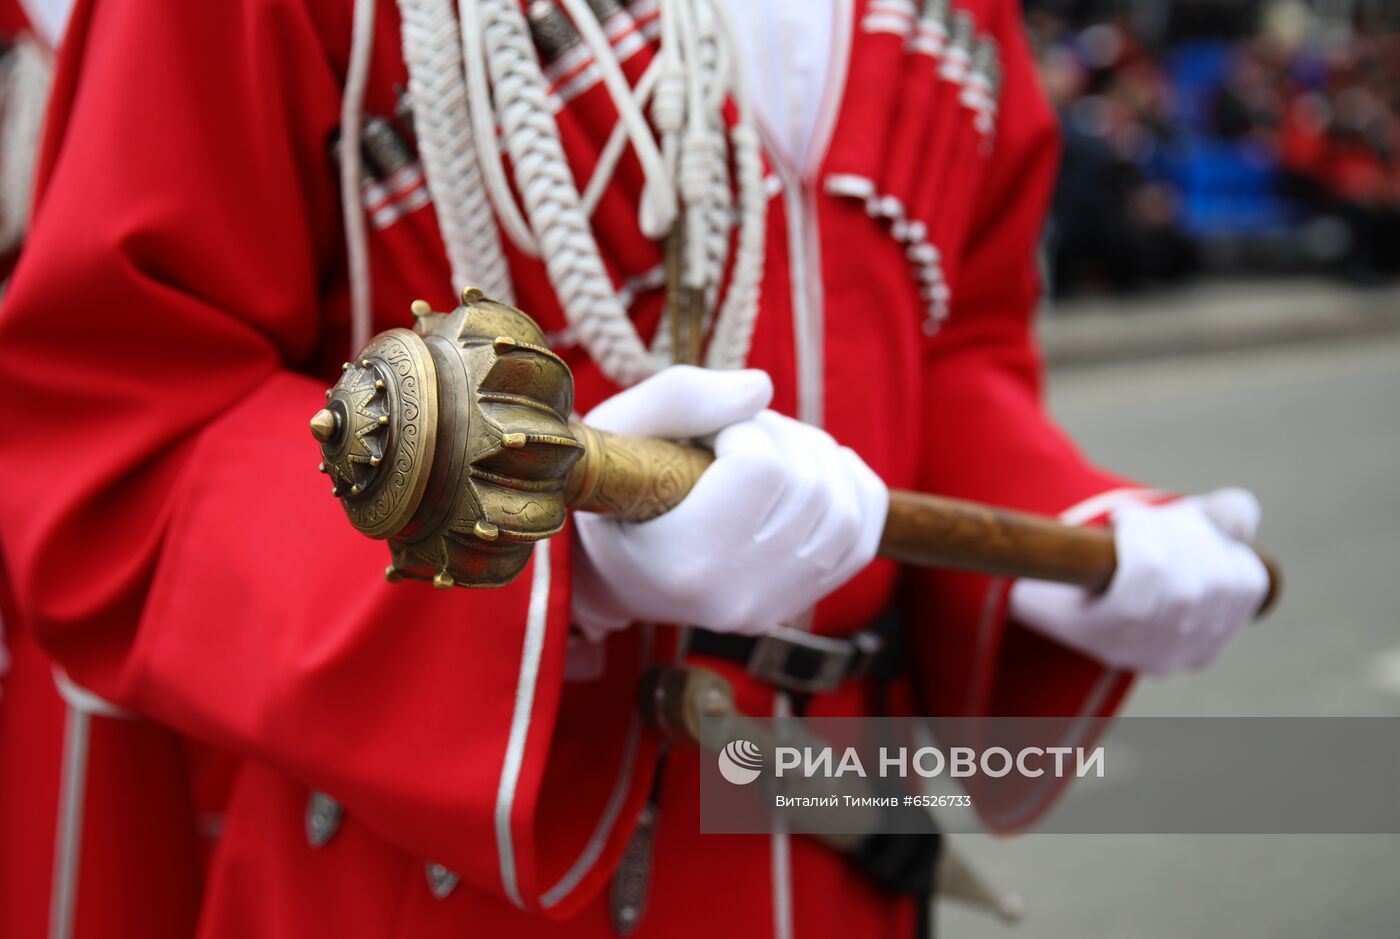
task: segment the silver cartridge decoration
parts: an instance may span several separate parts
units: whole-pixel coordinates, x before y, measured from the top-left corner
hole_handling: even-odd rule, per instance
[[[999,46],[994,38],[985,34],[979,38],[972,54],[969,72],[960,97],[963,105],[974,111],[974,126],[982,137],[989,136],[994,126],[996,103],[993,87],[994,80],[999,83]]]
[[[949,42],[940,71],[940,77],[949,82],[960,83],[964,80],[971,61],[971,55],[975,39],[976,23],[972,14],[965,10],[957,9],[952,12]]]
[[[581,37],[565,13],[551,0],[535,0],[528,6],[527,17],[535,44],[545,62],[554,63],[581,43]]]
[[[936,59],[941,58],[945,52],[948,40],[951,23],[951,0],[924,0],[916,30],[910,42],[910,48],[913,52],[927,55]]]

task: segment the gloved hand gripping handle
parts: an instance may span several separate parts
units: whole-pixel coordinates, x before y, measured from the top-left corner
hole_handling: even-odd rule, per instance
[[[329,474],[352,522],[366,535],[389,540],[393,561],[387,576],[431,580],[438,586],[496,586],[510,581],[526,565],[532,543],[561,531],[567,508],[609,514],[637,522],[657,517],[681,502],[714,458],[702,448],[660,439],[614,435],[567,419],[572,409],[572,375],[528,315],[468,289],[454,313],[434,314],[422,300],[415,303],[416,329],[395,329],[376,337],[327,394],[327,405],[310,420]],[[1070,526],[1047,518],[939,496],[893,490],[879,554],[904,563],[1066,583],[1102,592],[1117,568],[1112,531]],[[1276,602],[1282,578],[1276,561],[1260,552],[1271,581],[1260,615]]]

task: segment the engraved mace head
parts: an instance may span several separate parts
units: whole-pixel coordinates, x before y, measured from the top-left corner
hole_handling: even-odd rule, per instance
[[[440,315],[422,300],[414,302],[415,328],[390,330],[375,337],[353,362],[345,362],[340,379],[326,393],[326,404],[310,418],[310,429],[321,450],[320,470],[327,475],[352,524],[367,536],[388,540],[392,560],[386,577],[428,580],[439,586],[496,586],[510,581],[526,566],[533,544],[560,531],[565,519],[564,483],[582,448],[569,429],[574,381],[566,364],[545,346],[544,336],[530,316],[468,288],[456,310]]]

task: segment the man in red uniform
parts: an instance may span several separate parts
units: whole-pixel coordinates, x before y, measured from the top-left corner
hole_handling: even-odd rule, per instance
[[[1253,527],[1252,502],[1230,495],[1171,504],[1089,465],[1044,415],[1031,324],[1038,294],[1034,250],[1055,168],[1055,132],[1010,0],[974,2],[961,11],[997,62],[995,102],[967,68],[936,71],[949,91],[925,112],[899,113],[906,73],[927,31],[908,0],[842,0],[817,16],[774,2],[742,51],[767,132],[766,260],[746,366],[761,373],[670,370],[616,398],[613,363],[593,356],[596,323],[574,308],[573,240],[550,238],[554,205],[520,177],[539,168],[511,150],[523,214],[477,135],[504,268],[516,304],[539,319],[577,375],[577,407],[608,427],[684,437],[719,431],[720,461],[695,496],[715,507],[763,487],[743,525],[726,526],[689,499],[659,529],[591,520],[538,546],[524,575],[499,591],[446,591],[383,582],[384,550],[353,532],[318,474],[305,423],[359,332],[405,324],[415,297],[449,310],[471,252],[457,253],[437,136],[433,77],[414,69],[425,3],[349,3],[345,0],[78,4],[60,66],[32,235],[0,320],[0,366],[11,406],[1,445],[0,537],[22,622],[42,643],[70,707],[62,795],[50,752],[3,766],[10,797],[59,808],[56,864],[0,871],[52,906],[55,935],[161,937],[612,935],[620,925],[642,935],[897,935],[913,929],[914,900],[885,895],[821,846],[800,838],[698,836],[695,756],[676,752],[657,776],[658,743],[638,725],[632,701],[640,669],[673,651],[664,619],[745,634],[787,625],[847,638],[898,605],[912,651],[907,672],[925,714],[1111,714],[1139,668],[1163,672],[1206,663],[1263,597],[1262,571],[1236,539]],[[1089,522],[1117,508],[1121,573],[1106,596],[951,572],[908,572],[873,557],[888,485],[948,494]],[[519,113],[496,103],[507,149],[547,136],[554,113],[576,175],[588,134],[589,56],[554,45],[550,97]],[[642,333],[655,327],[663,301],[635,231],[600,230],[601,266]],[[937,127],[919,139],[948,181],[883,213],[886,129],[914,119]],[[622,916],[606,890],[656,780],[644,917]],[[624,67],[669,29],[647,2],[591,5]],[[460,37],[496,52],[464,59],[468,96],[474,67],[528,72],[503,37],[501,3],[473,0]],[[791,675],[756,675],[699,645],[693,655],[732,677],[743,709],[761,715],[788,708]],[[825,22],[821,67],[773,61],[785,19]],[[872,713],[875,680],[857,676],[811,695],[812,714]],[[627,157],[617,174],[628,204],[664,213],[654,165]],[[991,825],[1011,829],[1033,820],[1051,793],[989,810]],[[765,76],[821,78],[816,96],[765,91]],[[397,89],[411,84],[424,182]],[[12,681],[33,685],[46,663],[26,655]],[[494,75],[501,100],[515,75]]]

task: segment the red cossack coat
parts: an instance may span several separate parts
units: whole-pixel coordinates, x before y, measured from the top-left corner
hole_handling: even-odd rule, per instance
[[[352,350],[335,140],[350,38],[350,0],[80,1],[60,60],[32,232],[0,315],[0,373],[5,419],[0,438],[0,537],[14,609],[6,608],[13,661],[0,706],[0,935],[39,937],[53,914],[82,938],[610,936],[606,886],[651,785],[658,744],[633,717],[634,682],[647,661],[672,654],[671,629],[638,627],[608,639],[602,672],[577,669],[570,637],[570,540],[567,533],[547,542],[518,581],[500,590],[447,590],[384,582],[385,548],[355,533],[330,491],[305,423]],[[996,37],[1005,77],[986,144],[952,146],[942,135],[982,134],[953,91],[908,95],[907,76],[933,73],[904,50],[913,3],[842,0],[827,98],[810,160],[773,159],[765,280],[750,364],[772,374],[776,410],[818,421],[890,484],[1052,514],[1110,504],[1126,483],[1091,466],[1044,414],[1033,322],[1038,300],[1036,250],[1058,154],[1054,119],[1039,88],[1014,0],[967,0],[980,32]],[[817,632],[848,634],[898,602],[912,643],[907,674],[918,712],[935,715],[1111,714],[1130,680],[1005,619],[1006,582],[968,574],[905,570],[879,560],[816,608]],[[673,752],[663,782],[648,911],[636,936],[900,935],[912,927],[912,901],[886,898],[820,845],[802,838],[699,836],[696,756]],[[450,310],[456,293],[421,172],[412,169],[366,184],[376,330],[408,324],[415,297]],[[933,335],[918,265],[865,202],[826,185],[835,172],[878,180],[890,133],[919,121],[939,134],[896,134],[936,154],[945,199],[905,208],[935,231],[952,302]],[[394,4],[379,3],[367,112],[391,117],[406,76]],[[603,246],[618,282],[644,283],[659,256],[612,210]],[[518,304],[556,334],[566,325],[540,263],[510,253]],[[560,89],[571,156],[586,163],[596,142],[597,97],[579,119],[571,95],[591,95],[586,81]],[[320,848],[308,843],[303,818],[311,791],[329,793],[345,810],[338,831]],[[580,413],[614,391],[583,351],[560,343],[576,375]],[[864,681],[813,701],[814,714],[872,713],[873,690]],[[982,806],[993,827],[1027,824],[1053,793],[1011,805]],[[771,713],[774,691],[724,665],[749,713]],[[662,293],[642,288],[633,309],[642,330],[655,327]],[[461,877],[443,899],[428,888],[430,861]],[[634,28],[650,42],[655,3],[630,6]],[[616,183],[633,205],[641,174],[626,162]]]

